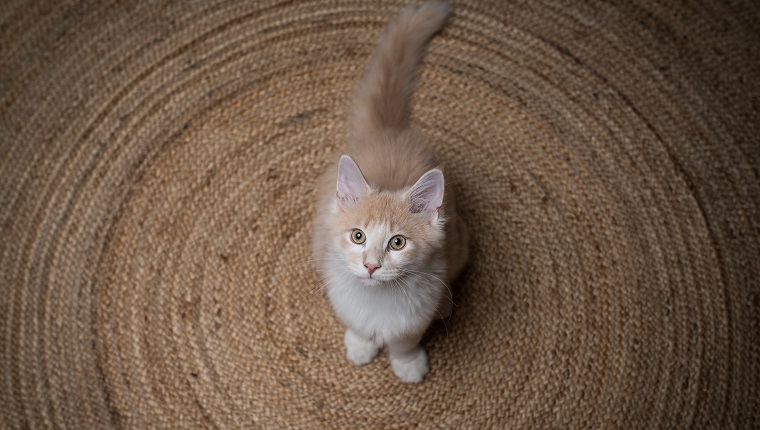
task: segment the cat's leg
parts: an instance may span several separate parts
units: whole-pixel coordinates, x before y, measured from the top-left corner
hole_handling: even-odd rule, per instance
[[[397,377],[404,382],[411,383],[420,383],[429,370],[427,354],[425,350],[419,343],[419,338],[407,340],[401,340],[387,343],[390,362],[393,370]]]
[[[344,340],[347,356],[347,358],[355,364],[360,366],[371,362],[375,358],[379,351],[379,347],[375,342],[365,339],[350,329],[347,329],[345,333]]]

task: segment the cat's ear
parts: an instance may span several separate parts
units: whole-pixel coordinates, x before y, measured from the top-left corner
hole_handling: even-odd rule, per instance
[[[406,197],[410,204],[410,209],[412,213],[428,214],[433,221],[437,219],[438,211],[443,202],[444,188],[444,179],[443,172],[438,169],[432,169],[425,173],[420,178],[406,193]]]
[[[342,155],[339,162],[337,184],[337,197],[339,206],[343,209],[351,207],[358,203],[361,199],[370,193],[371,189],[364,178],[359,168],[352,158],[346,155]]]

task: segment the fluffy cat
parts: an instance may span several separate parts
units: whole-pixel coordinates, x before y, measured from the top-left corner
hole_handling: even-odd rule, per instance
[[[418,342],[433,319],[446,317],[451,313],[452,299],[448,285],[462,269],[467,259],[467,232],[455,209],[452,190],[444,185],[444,175],[433,152],[419,132],[410,128],[411,103],[416,73],[429,39],[444,26],[451,10],[446,2],[430,1],[418,6],[409,6],[391,23],[379,40],[366,71],[357,88],[349,120],[349,133],[344,153],[323,176],[319,185],[313,239],[313,251],[316,265],[324,280],[328,297],[338,316],[347,327],[344,338],[347,356],[355,364],[362,365],[372,361],[382,346],[387,348],[393,372],[404,382],[420,383],[429,370],[427,353]]]

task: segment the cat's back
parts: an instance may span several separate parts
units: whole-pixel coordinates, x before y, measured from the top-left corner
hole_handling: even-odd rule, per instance
[[[394,131],[389,131],[358,138],[352,138],[347,145],[345,153],[354,159],[368,183],[377,187],[382,190],[393,191],[411,186],[428,170],[439,167],[436,157],[422,135],[413,129],[407,129],[400,132]]]

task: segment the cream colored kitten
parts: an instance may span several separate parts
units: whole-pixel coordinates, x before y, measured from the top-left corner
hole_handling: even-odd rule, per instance
[[[323,176],[319,187],[313,243],[314,258],[326,284],[327,294],[338,316],[347,327],[344,338],[348,358],[359,366],[373,361],[381,346],[387,347],[393,371],[403,382],[420,382],[429,370],[426,352],[419,342],[425,330],[435,318],[449,316],[452,302],[448,285],[464,266],[467,256],[467,232],[456,212],[451,188],[444,188],[444,175],[431,149],[419,133],[409,128],[414,78],[428,41],[444,25],[451,7],[445,2],[430,1],[418,7],[408,6],[390,25],[379,41],[367,70],[357,89],[352,108],[349,137],[342,156]]]

